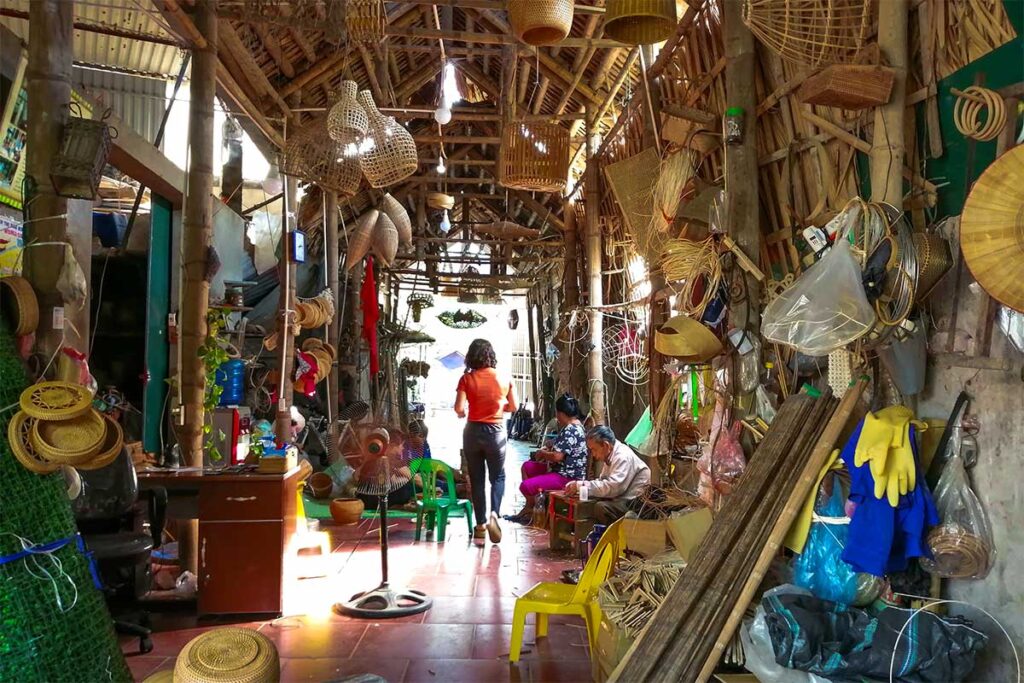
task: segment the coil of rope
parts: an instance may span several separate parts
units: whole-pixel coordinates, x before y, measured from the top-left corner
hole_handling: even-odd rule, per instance
[[[717,294],[722,277],[722,269],[716,244],[713,237],[700,241],[682,239],[671,239],[663,249],[662,268],[667,281],[682,281],[682,288],[678,292],[677,307],[681,312],[694,317],[700,317]],[[703,294],[695,302],[695,288],[703,285]]]
[[[1003,98],[993,90],[973,85],[962,91],[955,88],[951,89],[951,93],[957,96],[954,106],[954,122],[957,129],[964,136],[979,141],[989,141],[995,139],[1004,128],[1006,120],[1006,112]],[[981,117],[983,111],[986,115],[983,122]]]

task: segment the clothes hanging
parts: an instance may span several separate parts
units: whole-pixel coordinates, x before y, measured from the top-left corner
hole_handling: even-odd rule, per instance
[[[377,326],[380,316],[378,300],[378,292],[373,270],[374,262],[372,256],[367,256],[365,263],[365,270],[360,295],[360,299],[363,318],[362,335],[367,342],[369,353],[369,366],[371,379],[379,373],[379,354],[377,330]]]

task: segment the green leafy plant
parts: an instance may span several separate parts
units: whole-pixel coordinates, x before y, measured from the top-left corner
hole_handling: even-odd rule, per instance
[[[226,346],[227,342],[222,333],[228,325],[228,310],[212,306],[207,312],[207,336],[198,351],[199,358],[203,361],[205,376],[204,411],[204,423],[203,430],[205,437],[204,445],[213,461],[220,461],[223,457],[216,445],[213,435],[212,415],[214,410],[218,407],[224,388],[216,383],[216,374],[221,365],[230,359]]]

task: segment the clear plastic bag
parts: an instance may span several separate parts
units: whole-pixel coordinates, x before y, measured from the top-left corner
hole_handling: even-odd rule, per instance
[[[70,245],[65,245],[65,251],[64,258],[57,282],[57,289],[61,294],[65,304],[79,310],[84,306],[88,296],[88,284],[84,274],[75,257],[73,250]]]
[[[929,572],[945,578],[966,578],[981,579],[988,575],[994,563],[996,553],[991,527],[986,514],[970,485],[962,457],[958,455],[950,458],[944,466],[934,493],[935,504],[941,520],[940,524],[928,533],[928,546],[934,557],[921,559],[921,566]]]
[[[795,283],[767,306],[763,314],[762,333],[769,340],[788,345],[807,355],[823,356],[852,342],[864,335],[876,321],[875,313],[866,296],[861,281],[860,269],[845,239],[839,239],[825,256],[801,275]]]
[[[745,468],[746,462],[742,447],[739,441],[739,433],[742,425],[737,421],[728,429],[722,428],[714,442],[713,448],[704,448],[704,454],[697,460],[697,469],[709,480],[714,490],[724,495],[728,495]]]

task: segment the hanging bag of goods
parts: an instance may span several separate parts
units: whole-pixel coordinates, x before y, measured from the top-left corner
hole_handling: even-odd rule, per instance
[[[986,514],[970,485],[963,459],[958,455],[951,458],[945,465],[935,490],[934,499],[942,523],[930,531],[927,539],[933,558],[922,558],[921,564],[929,572],[945,578],[963,578],[981,579],[986,577],[993,566],[996,552],[991,527]]]

